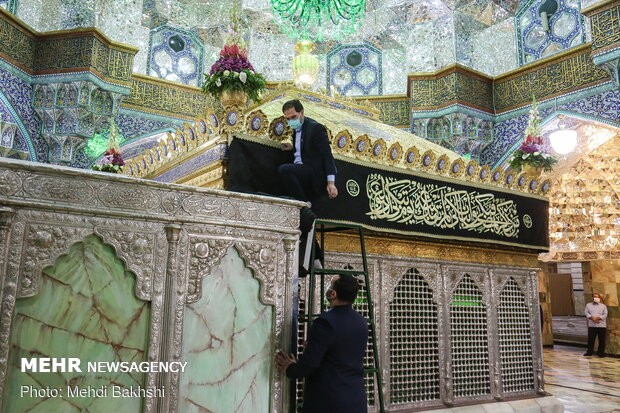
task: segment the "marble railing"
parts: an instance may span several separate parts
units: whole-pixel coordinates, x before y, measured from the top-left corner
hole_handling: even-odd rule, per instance
[[[0,159],[0,300],[0,377],[2,412],[26,411],[36,406],[38,411],[143,412],[288,412],[287,382],[273,369],[273,349],[287,346],[290,340],[293,276],[297,260],[299,202],[147,181],[129,177],[4,159]],[[86,369],[88,362],[184,362],[184,372],[168,371],[93,372]],[[82,371],[48,373],[22,371],[21,358],[80,358]],[[113,397],[113,388],[135,392],[124,397]],[[107,388],[107,398],[94,393]],[[75,390],[93,392],[76,395]]]

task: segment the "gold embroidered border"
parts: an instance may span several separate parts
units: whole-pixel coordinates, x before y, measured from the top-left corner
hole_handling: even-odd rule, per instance
[[[410,239],[404,239],[393,236],[383,235],[371,235],[365,234],[365,240],[366,254],[377,254],[398,257],[411,257],[497,265],[507,265],[532,268],[538,266],[538,254],[518,251],[510,251],[474,246],[465,246],[461,244],[452,244],[432,242]],[[326,237],[326,250],[338,252],[359,252],[359,238],[353,235],[328,233]]]

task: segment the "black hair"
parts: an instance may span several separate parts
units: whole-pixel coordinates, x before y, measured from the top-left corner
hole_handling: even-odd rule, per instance
[[[349,274],[344,274],[339,276],[340,277],[333,282],[333,289],[336,293],[339,300],[349,303],[353,303],[357,296],[360,286],[356,278]]]
[[[282,111],[283,112],[291,108],[294,108],[296,112],[300,112],[304,109],[302,104],[298,99],[294,99],[288,101],[283,104]]]

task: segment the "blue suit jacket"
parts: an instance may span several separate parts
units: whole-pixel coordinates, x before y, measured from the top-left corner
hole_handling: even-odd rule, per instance
[[[301,136],[301,156],[303,164],[311,167],[312,171],[312,177],[311,175],[313,190],[318,194],[324,194],[327,183],[327,175],[336,175],[336,169],[335,162],[332,154],[328,137],[325,127],[311,118],[305,117],[302,125]]]
[[[306,378],[303,413],[367,413],[367,402],[364,384],[364,370],[363,359],[367,345],[368,335],[368,324],[366,319],[349,306],[338,306],[323,314],[313,323],[305,350],[296,363],[291,364],[285,372],[289,378]]]

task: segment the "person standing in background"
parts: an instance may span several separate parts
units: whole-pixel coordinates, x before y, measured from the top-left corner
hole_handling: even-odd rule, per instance
[[[605,357],[606,322],[607,314],[607,307],[602,302],[602,295],[598,293],[593,293],[593,302],[586,304],[585,310],[585,314],[587,318],[588,328],[588,345],[587,350],[584,356],[592,356],[596,337],[598,337],[598,357]]]

